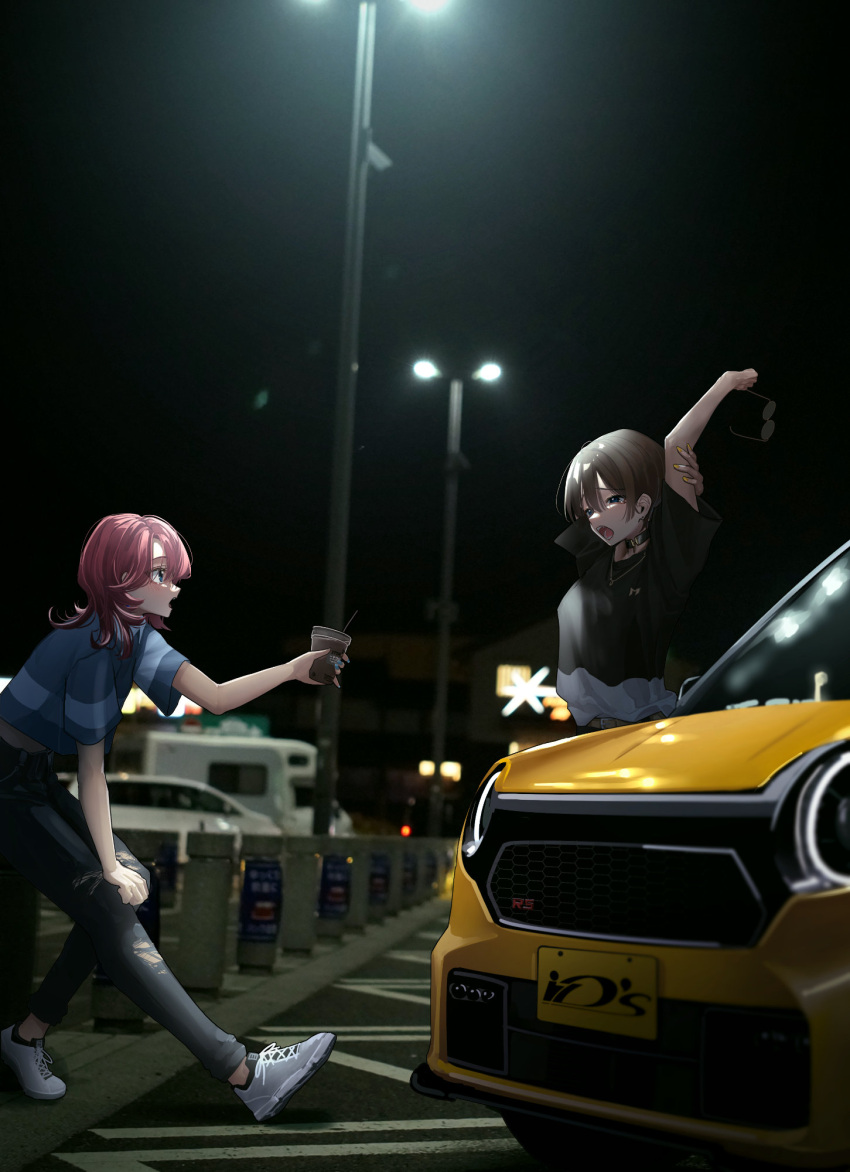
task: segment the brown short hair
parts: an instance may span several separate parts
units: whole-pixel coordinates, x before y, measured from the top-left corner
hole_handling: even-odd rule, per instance
[[[567,471],[564,493],[564,514],[572,522],[587,520],[581,502],[598,503],[598,473],[612,490],[625,496],[627,504],[626,519],[631,519],[640,496],[647,492],[654,505],[659,501],[665,470],[664,449],[660,444],[639,432],[621,429],[604,435],[582,447],[571,462]]]

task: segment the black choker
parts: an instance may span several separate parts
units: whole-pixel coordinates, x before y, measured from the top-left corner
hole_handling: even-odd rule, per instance
[[[645,530],[626,540],[626,543],[630,548],[635,549],[646,541],[649,536],[648,531]]]

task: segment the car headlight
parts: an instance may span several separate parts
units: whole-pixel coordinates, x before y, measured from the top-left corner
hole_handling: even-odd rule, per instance
[[[798,855],[808,875],[821,881],[824,886],[850,886],[850,751],[843,751],[816,770],[803,789],[796,811],[795,838]]]
[[[462,846],[463,856],[468,857],[473,855],[480,845],[487,828],[495,799],[494,783],[504,770],[502,765],[494,771],[487,777],[476,795],[468,815]]]

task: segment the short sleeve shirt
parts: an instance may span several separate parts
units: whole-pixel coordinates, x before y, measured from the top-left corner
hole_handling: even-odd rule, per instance
[[[91,636],[98,633],[97,617],[79,628],[57,627],[40,642],[21,669],[0,694],[0,716],[19,731],[60,754],[75,754],[77,743],[95,744],[104,739],[104,752],[108,752],[133,681],[166,716],[172,714],[181,696],[173,686],[174,675],[187,658],[169,646],[161,634],[146,622],[132,628],[132,653],[122,661],[115,643],[102,648],[92,647]]]
[[[722,518],[700,499],[697,510],[664,483],[661,500],[649,522],[650,539],[644,552],[614,563],[614,551],[584,524],[572,524],[556,541],[576,557],[579,578],[563,598],[558,609],[560,635],[558,672],[568,675],[581,667],[602,683],[614,687],[632,678],[653,679],[662,678],[672,631],[685,606],[692,583],[704,565],[712,539]]]

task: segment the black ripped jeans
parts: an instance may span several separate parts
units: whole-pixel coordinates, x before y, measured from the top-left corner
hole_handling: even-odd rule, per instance
[[[180,984],[152,944],[131,905],[123,903],[117,887],[103,879],[101,866],[79,802],[64,789],[52,769],[52,752],[30,753],[15,749],[0,738],[0,851],[39,891],[75,921],[61,953],[28,1004],[31,1012],[41,1020],[55,1026],[65,1017],[70,999],[98,962],[114,984],[146,1014],[166,1028],[196,1056],[213,1077],[224,1081],[236,1070],[247,1053],[244,1046],[205,1016]],[[149,883],[149,872],[116,836],[114,842],[117,861],[139,873]]]

